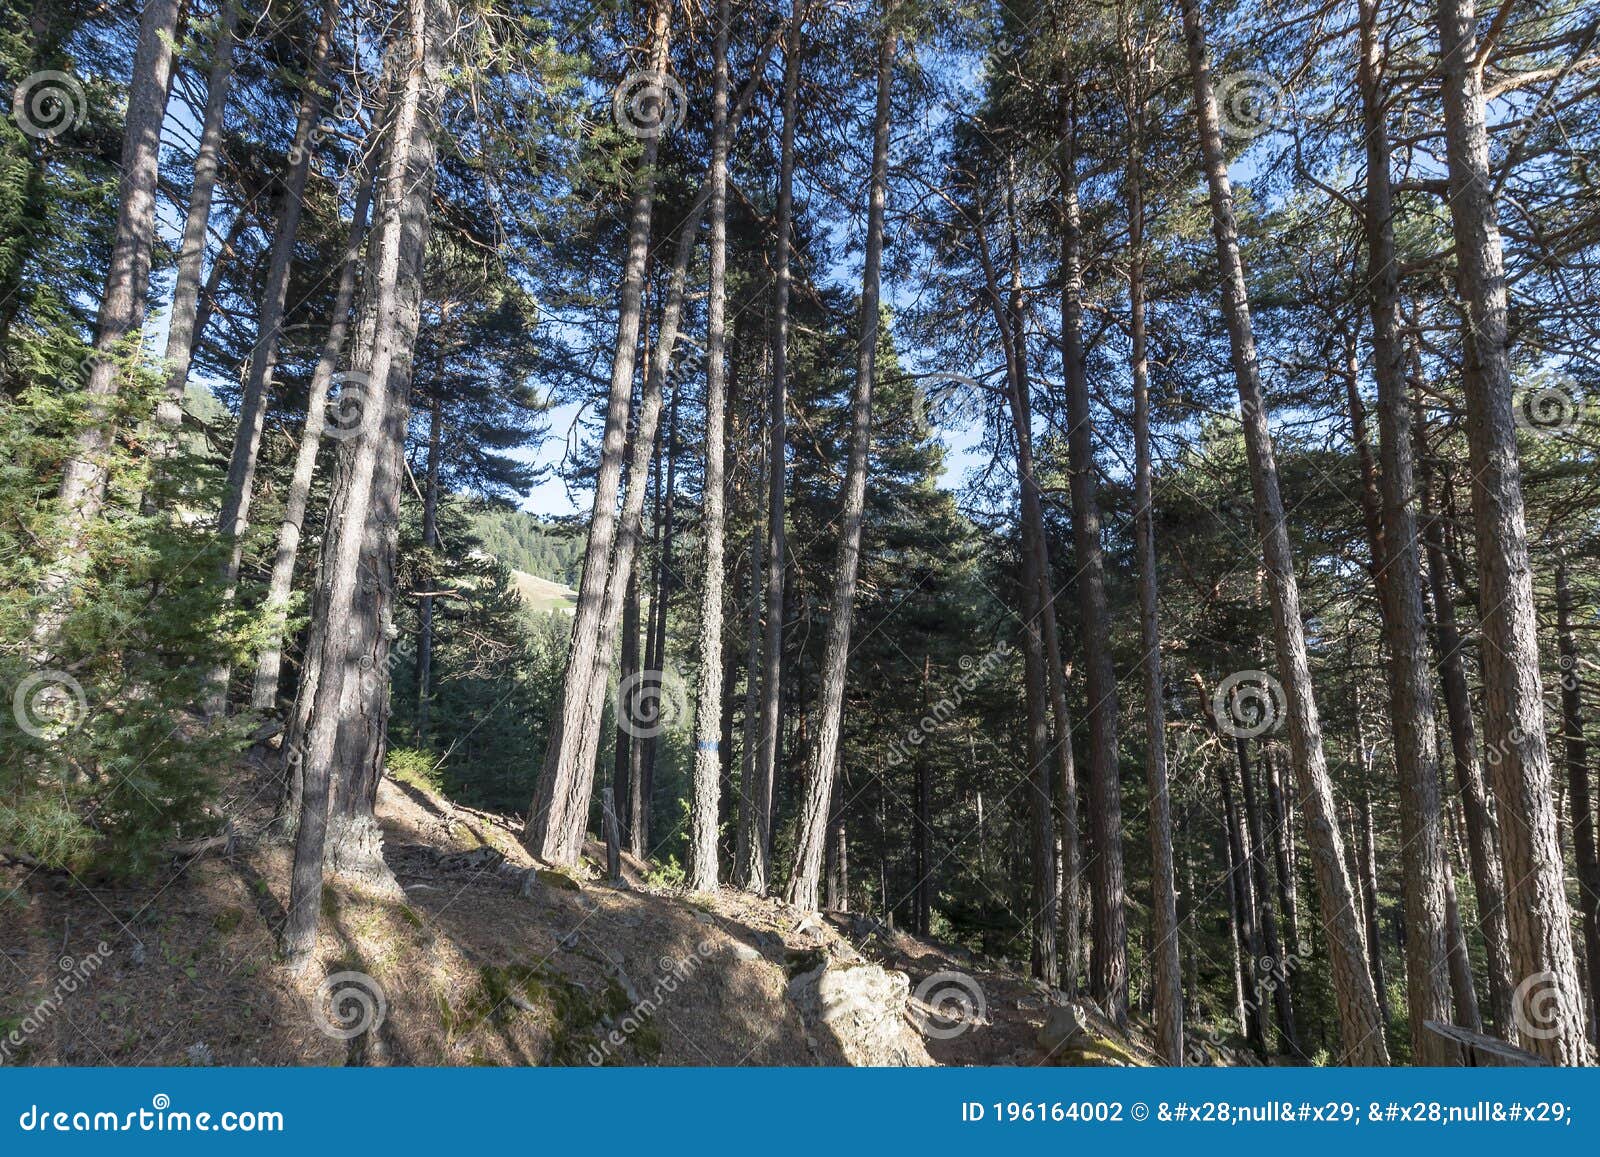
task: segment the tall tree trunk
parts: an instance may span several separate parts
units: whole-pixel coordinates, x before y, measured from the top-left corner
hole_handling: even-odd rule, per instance
[[[1387,1064],[1388,1058],[1373,980],[1365,962],[1365,944],[1358,913],[1353,905],[1307,657],[1297,581],[1254,344],[1247,290],[1234,215],[1233,197],[1224,155],[1198,0],[1180,0],[1222,282],[1222,304],[1241,404],[1243,431],[1271,600],[1275,642],[1299,792],[1316,874],[1341,1029],[1342,1058],[1349,1064]]]
[[[855,384],[852,392],[847,466],[843,486],[837,559],[820,678],[817,733],[811,748],[804,800],[800,811],[795,860],[787,892],[787,901],[805,911],[815,910],[839,751],[854,605],[859,568],[871,434],[873,391],[880,322],[880,277],[886,207],[892,85],[898,34],[880,9],[872,163],[869,180],[866,246],[859,310]],[[924,921],[927,896],[919,870],[918,922]],[[927,785],[919,780],[919,810]],[[919,764],[919,777],[927,773]]]
[[[591,718],[590,703],[603,699],[606,674],[601,671],[603,612],[617,527],[617,505],[641,324],[643,291],[650,238],[660,133],[645,135],[631,203],[607,411],[578,598],[564,675],[561,707],[551,720],[551,733],[523,837],[531,853],[551,863],[574,864],[580,849],[590,801],[599,718]],[[666,74],[672,5],[665,0],[650,0],[646,68],[657,75]],[[664,110],[665,93],[656,92],[656,109]]]
[[[666,456],[665,490],[658,484],[660,533],[652,600],[652,629],[649,641],[649,656],[646,666],[659,685],[668,677],[666,650],[668,619],[675,576],[673,566],[676,478],[678,453],[677,422],[679,393],[675,388],[669,410],[668,424],[662,453]],[[630,838],[641,850],[634,854],[648,856],[653,828],[652,801],[659,746],[654,732],[643,737],[638,755],[637,814]]]
[[[1509,1037],[1513,1032],[1512,1010],[1513,984],[1503,876],[1499,852],[1498,821],[1491,808],[1479,756],[1476,728],[1464,659],[1464,640],[1457,625],[1455,600],[1444,550],[1444,537],[1433,505],[1426,428],[1419,402],[1415,407],[1414,436],[1417,444],[1423,540],[1427,555],[1429,588],[1434,612],[1435,645],[1444,695],[1456,786],[1461,802],[1480,932],[1484,940],[1488,982],[1489,1017],[1500,1034]],[[1420,360],[1413,347],[1411,359],[1414,395],[1420,400]]]
[[[259,658],[250,701],[254,710],[266,711],[275,708],[281,677],[283,636],[305,516],[315,475],[328,397],[349,328],[349,316],[354,297],[373,189],[374,175],[370,168],[357,192],[330,323],[308,389],[306,418],[297,448],[265,602],[268,633]],[[375,147],[382,139],[382,126],[376,127],[371,144]]]
[[[637,785],[636,773],[641,767],[634,721],[638,719],[641,696],[640,647],[640,595],[638,574],[634,573],[628,581],[622,613],[619,684],[613,754],[613,767],[609,786],[610,800],[606,805],[614,815],[620,832],[625,815],[630,833],[642,827],[645,807],[642,786],[630,802],[630,786]]]
[[[1089,744],[1088,806],[1095,854],[1088,867],[1094,912],[1089,990],[1109,1016],[1120,1022],[1126,1019],[1128,977],[1117,718],[1117,690],[1110,643],[1110,618],[1106,593],[1091,413],[1082,336],[1082,227],[1077,189],[1075,93],[1064,71],[1058,137],[1062,222],[1061,257],[1061,338],[1069,423],[1068,446],[1076,575],[1088,699]]]
[[[430,405],[425,480],[422,535],[422,548],[431,554],[439,546],[438,510],[442,448],[442,398],[436,393]],[[418,616],[419,622],[416,665],[417,669],[417,735],[419,744],[426,746],[429,731],[432,689],[432,669],[434,634],[434,609],[433,596],[425,592],[419,598]],[[432,583],[425,577],[424,582],[431,587]]]
[[[1526,1047],[1555,1064],[1578,1065],[1588,1061],[1580,986],[1568,918],[1562,856],[1551,792],[1552,769],[1545,733],[1534,596],[1513,413],[1513,383],[1508,345],[1506,279],[1490,167],[1475,0],[1436,0],[1451,211],[1460,283],[1470,322],[1463,339],[1470,348],[1463,376],[1477,546],[1486,742],[1499,756],[1491,765],[1498,806],[1510,943],[1521,1004],[1512,1014],[1536,1030],[1522,1033]]]
[[[1483,1027],[1477,1001],[1470,952],[1460,911],[1454,883],[1454,870],[1447,859],[1446,866],[1446,898],[1447,926],[1449,938],[1449,967],[1456,1023],[1476,1032],[1483,1032]]]
[[[1396,771],[1399,782],[1403,892],[1408,931],[1406,963],[1408,1011],[1413,1060],[1424,1065],[1460,1064],[1460,1049],[1424,1026],[1427,1021],[1446,1022],[1452,1007],[1448,977],[1449,938],[1446,922],[1446,871],[1432,674],[1428,662],[1417,540],[1410,406],[1400,334],[1399,272],[1395,251],[1389,141],[1385,119],[1378,0],[1360,0],[1361,51],[1360,80],[1367,162],[1365,217],[1368,265],[1366,282],[1377,387],[1380,455],[1381,536],[1373,543],[1386,654]]]
[[[1251,867],[1252,856],[1245,838],[1240,813],[1232,788],[1233,774],[1225,758],[1219,765],[1217,771],[1230,851],[1229,859],[1232,872],[1232,890],[1238,939],[1240,984],[1244,997],[1243,1005],[1245,1034],[1260,1056],[1267,1057],[1266,1015],[1259,978],[1259,965],[1263,949],[1256,919],[1257,907]],[[1244,739],[1235,739],[1235,751],[1242,772],[1247,758]]]
[[[1144,94],[1136,79],[1129,101],[1129,141],[1125,173],[1129,235],[1128,275],[1131,346],[1130,363],[1134,408],[1135,472],[1135,529],[1139,579],[1140,637],[1144,691],[1146,762],[1152,885],[1151,910],[1152,962],[1158,1054],[1167,1065],[1183,1064],[1183,995],[1166,742],[1158,575],[1153,516],[1153,471],[1146,321],[1143,172]],[[1081,356],[1080,347],[1078,374],[1083,391]]]
[[[167,374],[166,391],[156,410],[157,430],[153,455],[164,459],[175,448],[182,419],[182,406],[194,349],[199,336],[195,323],[228,94],[231,85],[238,6],[237,0],[222,0],[207,78],[207,92],[184,229],[180,243],[164,360]]]
[[[786,42],[775,244],[773,301],[772,358],[768,426],[768,512],[764,643],[762,656],[759,737],[752,794],[752,827],[742,879],[745,888],[759,896],[766,893],[769,883],[774,785],[781,741],[783,640],[786,562],[786,427],[792,220],[796,122],[804,37],[805,2],[792,0],[792,14]]]
[[[58,497],[63,533],[40,587],[48,605],[35,621],[32,636],[35,643],[48,648],[67,613],[69,601],[89,562],[88,531],[103,507],[109,468],[107,458],[116,434],[112,400],[118,389],[119,359],[134,352],[124,347],[135,341],[146,317],[152,245],[154,238],[161,129],[168,96],[174,43],[180,8],[179,0],[147,0],[142,9],[127,98],[121,154],[118,209],[104,288],[97,313],[94,353],[88,360],[83,395],[87,404],[88,424],[76,434],[72,451],[63,465]]]
[[[605,693],[616,646],[621,610],[640,538],[651,453],[659,423],[662,395],[677,339],[690,259],[709,200],[709,186],[704,182],[679,233],[653,353],[650,357],[641,396],[620,516],[611,521],[606,538],[615,539],[596,618],[597,630],[592,650],[586,650],[591,662],[589,678],[574,680],[573,651],[569,657],[565,704],[546,758],[547,766],[560,749],[572,775],[541,780],[540,796],[557,791],[562,802],[554,818],[531,815],[529,832],[542,831],[543,858],[574,864],[581,846],[592,786]],[[758,86],[754,77],[747,85],[730,117],[730,130],[738,122]],[[661,690],[663,708],[680,691],[664,686]],[[667,10],[659,16],[664,63]],[[755,73],[758,78],[771,43],[757,55]],[[579,641],[575,624],[573,642],[575,650]]]
[[[1583,694],[1580,660],[1572,624],[1574,608],[1567,559],[1563,555],[1557,564],[1556,583],[1563,748],[1570,804],[1572,839],[1577,878],[1589,994],[1589,1021],[1591,1041],[1600,1030],[1600,852],[1597,848],[1594,803],[1589,781],[1588,746],[1584,731]]]
[[[1030,389],[1024,328],[1020,257],[1012,182],[1008,179],[1006,191],[1007,214],[1010,227],[1011,284],[1003,296],[980,212],[972,221],[985,280],[985,290],[1002,343],[1007,369],[1008,404],[1017,448],[1022,626],[1027,742],[1032,870],[1031,962],[1036,980],[1055,988],[1060,978],[1057,933],[1058,882],[1055,861],[1054,810],[1051,739],[1047,714],[1051,707],[1047,675],[1046,606],[1051,598],[1041,499],[1033,462]],[[1057,743],[1067,742],[1070,734],[1062,724]]]
[[[1299,928],[1297,885],[1290,849],[1292,817],[1286,805],[1277,762],[1269,745],[1263,748],[1262,758],[1265,765],[1277,889],[1285,927],[1285,944],[1290,954],[1298,960],[1304,955]]]
[[[270,399],[291,269],[313,151],[312,140],[321,109],[333,32],[339,10],[338,0],[326,0],[320,26],[308,60],[307,79],[302,89],[295,132],[281,192],[281,203],[269,256],[267,278],[258,310],[258,329],[241,398],[239,415],[225,482],[218,531],[230,547],[220,574],[228,598],[232,597],[240,571],[267,408]],[[212,715],[224,712],[231,668],[222,664],[211,673],[207,709]]]
[[[335,649],[322,667],[303,755],[303,804],[294,848],[289,909],[283,935],[285,955],[292,968],[304,968],[314,953],[328,831],[330,793],[346,683],[360,684],[363,669],[352,635],[365,632],[354,619],[360,565],[382,457],[403,438],[407,400],[404,391],[390,397],[391,386],[410,384],[406,369],[417,327],[422,261],[427,241],[434,160],[434,130],[444,62],[445,35],[453,15],[446,0],[408,0],[409,34],[393,49],[404,63],[391,147],[378,204],[379,221],[369,262],[367,311],[374,320],[370,359],[364,368],[362,435],[346,443],[341,458],[341,481],[332,498],[324,568],[328,587],[325,637]],[[397,502],[399,462],[388,468]],[[386,689],[386,671],[373,672]]]
[[[1236,739],[1241,778],[1242,802],[1248,839],[1253,893],[1257,907],[1264,956],[1255,968],[1255,982],[1258,993],[1270,985],[1278,1031],[1284,1051],[1293,1056],[1303,1055],[1295,1020],[1291,988],[1292,966],[1286,962],[1269,883],[1268,852],[1255,778],[1247,740]]]
[[[726,375],[726,214],[729,137],[727,119],[729,76],[727,59],[730,17],[729,0],[717,0],[713,69],[713,129],[710,189],[709,285],[706,358],[705,447],[702,524],[706,555],[697,652],[699,663],[691,786],[688,885],[692,891],[711,892],[717,889],[719,870],[718,826],[723,750],[724,687],[723,632],[725,561],[725,426],[727,418]]]
[[[1386,972],[1383,959],[1379,912],[1379,891],[1376,864],[1375,838],[1370,791],[1363,788],[1355,821],[1357,825],[1357,861],[1362,881],[1362,898],[1371,968],[1377,990],[1380,1009],[1385,1022],[1390,1018]]]

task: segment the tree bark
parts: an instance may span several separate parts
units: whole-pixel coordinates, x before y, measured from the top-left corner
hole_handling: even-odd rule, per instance
[[[281,194],[281,206],[274,232],[266,282],[258,309],[258,329],[241,398],[240,409],[224,490],[217,530],[230,547],[220,572],[226,599],[232,599],[240,571],[267,408],[269,404],[292,263],[313,151],[312,136],[319,118],[334,27],[340,10],[337,0],[326,0],[320,26],[308,60],[308,79],[302,89],[295,132]],[[211,672],[207,708],[210,715],[225,712],[230,668],[223,664]]]
[[[575,864],[587,822],[599,725],[589,703],[602,701],[605,689],[593,687],[601,665],[603,614],[617,524],[617,507],[641,323],[643,290],[650,238],[660,134],[645,136],[631,202],[607,412],[578,597],[564,675],[561,707],[551,720],[551,734],[522,840],[532,854],[551,863]],[[646,68],[663,75],[667,64],[672,6],[664,0],[650,0]]]
[[[1112,658],[1093,441],[1094,432],[1082,338],[1082,230],[1076,178],[1075,99],[1070,83],[1063,83],[1059,116],[1059,165],[1062,205],[1061,272],[1061,338],[1069,424],[1068,449],[1080,630],[1085,659],[1089,731],[1088,807],[1095,854],[1088,867],[1094,907],[1090,970],[1090,993],[1113,1020],[1126,1019],[1128,976],[1116,679]]]
[[[709,178],[710,202],[709,279],[706,359],[705,452],[702,523],[706,556],[697,645],[698,667],[688,850],[688,885],[691,891],[711,892],[717,889],[719,870],[718,839],[724,697],[723,625],[725,569],[725,429],[727,417],[726,350],[727,165],[729,148],[728,115],[729,70],[727,60],[730,18],[729,0],[717,0],[713,64],[713,140]]]
[[[1151,927],[1157,1053],[1168,1066],[1183,1065],[1183,996],[1166,739],[1158,573],[1153,516],[1153,471],[1147,342],[1144,234],[1144,187],[1142,165],[1145,94],[1135,78],[1128,105],[1129,139],[1125,173],[1129,235],[1128,275],[1131,347],[1130,364],[1134,409],[1135,471],[1135,532],[1138,561],[1141,662],[1144,686],[1146,764],[1152,880]],[[1079,348],[1078,376],[1087,401]]]
[[[1455,780],[1462,807],[1479,929],[1484,941],[1488,980],[1489,1018],[1502,1037],[1513,1033],[1512,1011],[1513,983],[1497,820],[1492,810],[1484,780],[1463,653],[1465,643],[1457,625],[1455,601],[1444,550],[1444,536],[1433,507],[1426,429],[1419,402],[1416,406],[1413,428],[1417,445],[1423,537],[1434,616],[1434,635],[1451,743]],[[1420,400],[1420,361],[1412,347],[1413,394]]]
[[[1259,1000],[1262,989],[1270,984],[1279,1037],[1284,1051],[1293,1056],[1303,1056],[1295,1020],[1290,980],[1294,965],[1286,962],[1274,909],[1267,862],[1268,853],[1255,781],[1255,772],[1249,757],[1248,741],[1239,737],[1236,741],[1242,791],[1242,802],[1248,839],[1253,893],[1257,908],[1264,955],[1253,971]]]
[[[142,9],[128,92],[122,144],[117,215],[104,288],[97,313],[93,354],[87,360],[83,395],[87,404],[88,424],[76,435],[71,455],[64,461],[58,495],[62,539],[40,585],[47,607],[34,623],[33,643],[48,648],[68,611],[68,603],[89,563],[88,531],[103,507],[109,468],[107,458],[116,434],[112,400],[118,389],[119,362],[145,322],[155,223],[161,128],[168,96],[174,42],[180,9],[179,0],[147,0]]]
[[[1506,278],[1491,175],[1474,0],[1437,0],[1450,206],[1461,287],[1470,322],[1464,340],[1470,348],[1463,374],[1477,547],[1486,742],[1500,758],[1490,761],[1498,811],[1512,960],[1525,1006],[1512,1012],[1538,1028],[1521,1043],[1554,1064],[1579,1065],[1589,1061],[1577,967],[1568,920],[1561,849],[1551,791],[1552,768],[1545,734],[1535,606],[1513,412],[1513,382],[1508,345]]]
[[[867,477],[871,445],[873,392],[880,323],[880,282],[886,208],[892,86],[898,34],[880,8],[872,161],[869,182],[866,246],[859,311],[855,381],[851,399],[848,457],[842,495],[837,560],[821,669],[816,735],[811,747],[805,793],[799,817],[795,860],[787,892],[788,902],[805,911],[815,910],[833,794],[833,776],[838,763],[853,614],[860,560]],[[924,881],[925,865],[918,874],[918,924],[924,925],[930,907]],[[926,805],[927,769],[919,763],[919,817]],[[919,829],[919,856],[928,857],[925,826]],[[925,658],[924,689],[928,678]]]
[[[754,894],[765,895],[769,885],[775,775],[781,742],[783,641],[786,564],[786,427],[789,321],[796,118],[804,44],[805,2],[795,0],[786,43],[775,242],[773,302],[772,359],[768,424],[768,512],[764,643],[762,654],[759,735],[752,795],[752,826],[742,878],[743,885]]]
[[[1290,848],[1292,817],[1286,805],[1277,762],[1270,747],[1264,747],[1262,758],[1265,765],[1277,888],[1285,927],[1285,943],[1291,955],[1298,959],[1304,955],[1299,927],[1297,884]]]
[[[1224,155],[1198,0],[1180,0],[1223,289],[1222,309],[1229,336],[1264,562],[1270,589],[1275,644],[1289,727],[1290,743],[1318,886],[1341,1029],[1342,1056],[1346,1063],[1369,1066],[1389,1062],[1373,979],[1366,964],[1364,938],[1346,870],[1306,650],[1298,588],[1254,344],[1247,290],[1234,215],[1233,197]]]
[[[1244,836],[1240,813],[1232,788],[1232,774],[1225,758],[1218,766],[1217,773],[1226,824],[1232,874],[1232,895],[1235,907],[1235,922],[1238,938],[1240,986],[1244,995],[1243,1006],[1245,1034],[1260,1057],[1267,1057],[1266,1011],[1260,998],[1259,965],[1262,955],[1262,945],[1256,919],[1257,907],[1251,867],[1252,857]],[[1247,757],[1243,739],[1235,739],[1235,754],[1242,772]]]
[[[329,391],[345,342],[360,265],[360,254],[366,231],[375,175],[369,171],[358,189],[346,243],[333,312],[308,391],[306,419],[297,448],[264,606],[269,632],[258,662],[251,696],[252,709],[266,711],[275,708],[281,678],[282,642],[303,526],[313,484]],[[375,131],[374,146],[381,137],[381,127]]]
[[[303,755],[304,796],[294,849],[289,909],[283,935],[285,955],[293,969],[304,968],[314,953],[329,823],[329,804],[346,683],[360,684],[361,668],[351,630],[363,627],[354,620],[359,570],[382,456],[405,431],[406,394],[390,397],[390,387],[410,382],[405,369],[417,327],[422,259],[427,240],[434,157],[434,130],[444,62],[445,35],[452,15],[445,0],[410,0],[408,35],[395,48],[405,63],[391,146],[379,200],[379,220],[367,277],[373,336],[363,391],[363,433],[345,445],[341,463],[345,484],[336,490],[325,553],[327,592],[326,639],[338,648],[323,665]],[[386,670],[375,675],[386,688]]]
[[[211,62],[207,74],[207,93],[183,234],[180,243],[164,360],[167,372],[166,391],[156,410],[157,431],[152,453],[156,458],[167,458],[175,448],[182,419],[182,406],[194,349],[199,335],[195,323],[228,94],[231,85],[238,6],[236,0],[223,0],[213,41]]]
[[[1590,1040],[1600,1031],[1600,852],[1597,848],[1594,803],[1590,787],[1580,659],[1573,628],[1574,609],[1567,558],[1563,555],[1557,563],[1556,580],[1558,643],[1562,715],[1563,756],[1566,767],[1571,820],[1570,825],[1578,886],[1578,907],[1581,914],[1588,987]]]
[[[1377,387],[1380,455],[1381,535],[1372,542],[1386,654],[1396,772],[1399,783],[1403,893],[1408,932],[1406,961],[1408,1017],[1413,1059],[1426,1066],[1460,1064],[1460,1049],[1424,1025],[1448,1020],[1452,1005],[1448,980],[1449,937],[1446,922],[1446,872],[1432,675],[1428,665],[1417,534],[1409,400],[1400,335],[1399,271],[1395,251],[1389,139],[1385,119],[1378,0],[1360,0],[1360,81],[1367,166],[1364,220],[1367,245],[1367,293]]]

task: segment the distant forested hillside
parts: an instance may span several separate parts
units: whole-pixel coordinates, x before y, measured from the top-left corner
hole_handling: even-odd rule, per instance
[[[561,526],[545,522],[523,511],[489,510],[474,515],[474,533],[482,542],[485,549],[510,568],[575,587],[580,579],[584,544],[582,536]]]

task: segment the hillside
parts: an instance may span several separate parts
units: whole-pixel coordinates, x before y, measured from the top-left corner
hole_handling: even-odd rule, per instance
[[[804,918],[781,903],[732,892],[692,896],[651,882],[647,865],[629,860],[621,885],[547,869],[531,861],[517,842],[515,819],[455,806],[423,787],[385,779],[377,801],[394,888],[330,879],[314,976],[301,983],[274,956],[287,896],[290,848],[262,837],[277,787],[265,768],[254,763],[233,805],[238,839],[180,859],[145,884],[88,879],[12,861],[0,871],[10,902],[2,947],[11,964],[0,980],[0,1026],[29,1028],[17,1060],[38,1064],[200,1065],[401,1064],[421,1065],[618,1064],[710,1065],[1136,1063],[1149,1055],[1140,1039],[1038,1045],[1054,1002],[1034,983],[960,950],[894,932],[873,920],[840,913]],[[1057,1011],[1053,1023],[1094,1024],[1080,1008]],[[62,997],[64,969],[82,978]]]
[[[518,593],[531,609],[540,612],[562,611],[570,613],[575,605],[578,592],[570,586],[541,577],[513,567],[511,574]]]
[[[475,512],[472,517],[472,534],[481,542],[483,549],[513,570],[569,587],[576,587],[581,574],[585,539],[581,533],[542,520],[524,511],[491,509]]]

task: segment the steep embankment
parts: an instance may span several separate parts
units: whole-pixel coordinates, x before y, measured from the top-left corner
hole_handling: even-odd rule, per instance
[[[1137,1063],[1149,1054],[1136,1039],[1099,1052],[1080,1039],[1036,1043],[1053,1003],[1037,985],[953,949],[903,936],[866,918],[801,916],[779,903],[732,893],[698,897],[651,885],[638,862],[628,862],[623,886],[534,864],[518,844],[513,820],[452,805],[424,788],[386,780],[378,796],[386,859],[397,887],[333,881],[327,891],[318,971],[298,982],[275,959],[275,938],[287,897],[289,848],[256,836],[177,859],[148,883],[115,882],[14,863],[0,869],[0,946],[9,962],[0,974],[0,1058],[16,1064],[646,1064],[701,1065]],[[254,765],[226,809],[240,833],[265,831],[277,789],[267,769]]]

